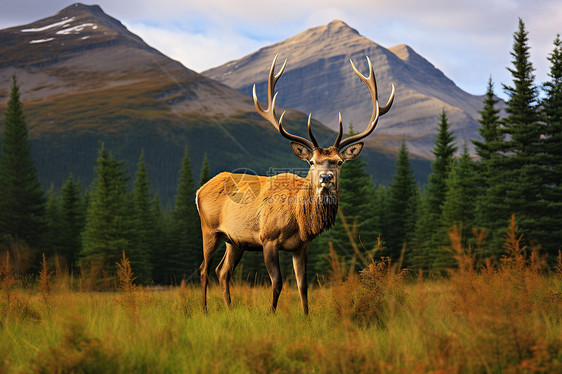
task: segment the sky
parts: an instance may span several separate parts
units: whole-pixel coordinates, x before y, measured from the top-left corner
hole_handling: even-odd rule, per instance
[[[513,34],[517,30],[519,17],[523,20],[528,31],[531,57],[538,86],[548,80],[549,63],[547,59],[553,48],[553,41],[557,33],[562,33],[562,1],[558,0],[340,0],[284,0],[280,1],[254,0],[96,0],[93,4],[98,4],[108,14],[120,20],[128,29],[142,38],[150,45],[193,70],[200,72],[247,55],[263,47],[285,39],[312,27],[326,24],[335,19],[341,19],[364,36],[387,48],[400,44],[407,44],[433,64],[465,91],[474,94],[483,94],[486,90],[488,79],[492,77],[497,95],[506,98],[501,84],[511,84],[511,76],[506,67],[511,67]],[[58,0],[0,0],[0,29],[26,24],[54,14],[76,1]]]

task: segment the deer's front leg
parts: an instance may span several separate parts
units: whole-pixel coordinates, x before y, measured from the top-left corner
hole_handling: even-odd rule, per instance
[[[300,295],[303,312],[306,315],[308,315],[307,285],[307,260],[308,246],[306,245],[298,251],[293,252],[293,266],[298,287]]]
[[[279,258],[278,247],[275,243],[271,242],[264,245],[263,249],[265,265],[270,277],[272,284],[272,296],[271,311],[275,312],[277,305],[278,299],[282,289],[283,284],[279,264]]]

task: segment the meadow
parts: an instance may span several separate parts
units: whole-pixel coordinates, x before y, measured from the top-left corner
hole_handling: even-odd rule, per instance
[[[459,266],[446,276],[430,279],[392,264],[386,259],[368,259],[360,271],[353,271],[332,252],[330,278],[313,282],[309,295],[311,310],[309,317],[302,315],[296,284],[286,281],[276,314],[269,313],[270,290],[267,284],[251,284],[237,276],[232,287],[233,307],[228,311],[223,303],[219,286],[215,282],[210,288],[208,313],[202,313],[200,287],[191,283],[171,288],[137,287],[127,257],[123,256],[112,281],[116,283],[111,291],[93,291],[90,279],[69,277],[65,272],[50,270],[44,261],[37,280],[19,280],[13,277],[9,263],[4,259],[0,271],[1,290],[0,313],[0,373],[227,373],[351,373],[366,372],[395,373],[428,372],[439,373],[562,372],[562,256],[554,269],[547,269],[543,258],[520,245],[520,236],[508,236],[505,244],[506,256],[499,260],[478,265],[468,250],[461,247],[459,235],[451,232],[452,247]]]

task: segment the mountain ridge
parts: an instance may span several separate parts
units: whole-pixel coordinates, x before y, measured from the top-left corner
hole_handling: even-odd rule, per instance
[[[367,144],[394,154],[400,145],[403,137],[408,141],[409,152],[432,160],[431,150],[441,110],[445,109],[459,144],[466,142],[471,147],[470,138],[480,139],[477,120],[482,104],[482,96],[471,95],[463,91],[441,71],[407,45],[398,45],[388,49],[370,40],[340,20],[334,20],[328,24],[311,28],[284,40],[264,47],[242,58],[202,72],[206,76],[224,83],[249,96],[255,83],[258,93],[263,92],[267,84],[265,78],[274,55],[279,54],[280,59],[288,59],[287,69],[278,84],[279,97],[278,104],[308,113],[312,111],[312,116],[334,130],[337,128],[337,112],[342,112],[344,123],[352,123],[357,131],[364,128],[372,109],[368,91],[350,67],[349,60],[353,60],[360,72],[367,73],[366,55],[370,57],[375,71],[380,102],[386,102],[393,82],[397,88],[395,102],[390,112],[382,117],[375,133],[367,140]]]

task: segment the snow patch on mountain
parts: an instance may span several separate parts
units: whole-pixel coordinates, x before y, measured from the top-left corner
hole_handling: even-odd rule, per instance
[[[29,44],[37,44],[47,42],[54,40],[54,38],[48,38],[44,39],[39,39],[30,41]]]
[[[86,23],[80,25],[66,28],[57,32],[56,33],[56,34],[61,35],[78,34],[82,31],[87,27],[90,27],[95,30],[99,27],[98,26],[92,23]]]
[[[20,31],[25,33],[30,32],[40,32],[45,31],[49,29],[57,27],[62,26],[73,21],[76,17],[74,17],[67,19],[63,19],[62,21],[45,26],[37,28],[23,29]]]

